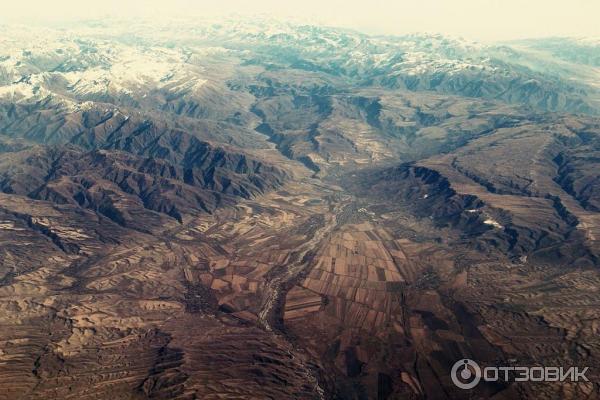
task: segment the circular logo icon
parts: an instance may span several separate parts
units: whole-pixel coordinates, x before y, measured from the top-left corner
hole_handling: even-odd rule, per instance
[[[454,384],[458,387],[462,389],[472,389],[480,382],[481,378],[481,369],[478,364],[474,361],[469,359],[463,359],[456,362],[453,366],[451,370],[451,378]]]

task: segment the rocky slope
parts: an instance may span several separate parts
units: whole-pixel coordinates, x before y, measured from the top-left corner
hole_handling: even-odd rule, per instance
[[[554,39],[487,45],[436,35],[377,37],[340,29],[265,21],[99,21],[80,22],[67,29],[1,26],[0,61],[0,399],[365,399],[600,398],[599,286],[600,238],[599,168],[600,130],[595,42],[590,40]],[[449,380],[453,363],[466,357],[486,365],[574,365],[590,367],[589,382],[497,382],[463,392]]]

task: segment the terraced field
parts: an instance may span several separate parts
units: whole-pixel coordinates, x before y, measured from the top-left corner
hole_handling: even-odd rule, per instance
[[[600,177],[600,126],[597,85],[591,84],[594,45],[569,42],[582,56],[573,57],[545,40],[508,45],[485,45],[435,36],[378,37],[338,29],[270,22],[207,22],[186,20],[167,26],[132,23],[80,23],[69,30],[0,28],[10,40],[0,41],[0,399],[496,399],[600,399]],[[449,376],[454,362],[469,357],[483,366],[587,366],[589,382],[483,382],[471,390],[458,389]]]

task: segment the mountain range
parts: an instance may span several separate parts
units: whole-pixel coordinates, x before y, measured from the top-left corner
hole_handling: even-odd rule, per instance
[[[261,19],[183,20],[171,21],[86,20],[68,26],[0,26],[0,174],[0,399],[425,399],[600,398],[600,310],[597,297],[600,282],[600,40],[593,38],[549,38],[485,44],[439,35],[375,36],[350,30]],[[483,365],[576,365],[590,367],[589,382],[483,382],[470,392],[457,388],[449,377],[452,364],[467,357]]]

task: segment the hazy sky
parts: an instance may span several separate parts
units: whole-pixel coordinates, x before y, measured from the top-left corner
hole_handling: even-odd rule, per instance
[[[439,32],[483,41],[546,36],[600,36],[600,0],[283,0],[3,0],[0,6],[0,21],[15,20],[49,20],[53,21],[114,15],[129,16],[163,16],[196,15],[211,16],[232,14],[249,15],[261,14],[281,18],[293,17],[298,20],[352,28],[371,33],[400,34],[415,32]]]

